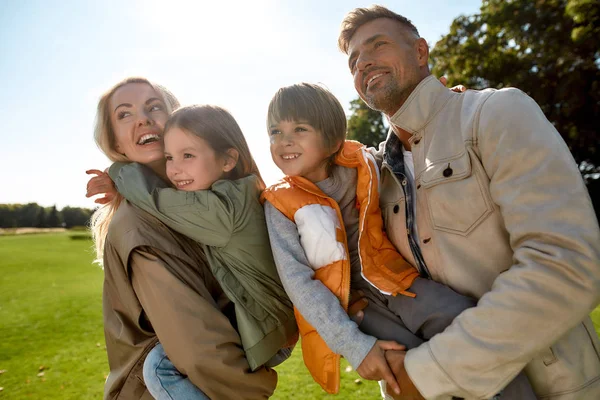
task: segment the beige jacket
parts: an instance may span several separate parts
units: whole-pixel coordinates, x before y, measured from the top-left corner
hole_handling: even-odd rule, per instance
[[[600,233],[590,200],[576,165],[561,137],[533,100],[517,89],[470,91],[462,94],[450,92],[431,76],[423,80],[390,121],[410,133],[417,189],[417,224],[420,246],[432,278],[461,293],[479,298],[478,306],[464,311],[444,333],[406,354],[406,371],[427,399],[448,399],[452,396],[483,399],[492,397],[524,367],[538,397],[542,399],[600,399],[600,344],[587,314],[600,302]],[[415,264],[408,242],[402,185],[385,162],[382,167],[381,206],[388,235],[406,259]]]
[[[142,367],[146,356],[159,339],[177,369],[188,376],[190,380],[212,399],[266,399],[273,393],[277,380],[276,371],[263,367],[252,373],[241,346],[240,337],[225,314],[232,304],[223,294],[222,290],[210,271],[200,245],[188,238],[169,229],[157,219],[124,201],[111,221],[104,252],[104,266],[105,276],[103,298],[104,326],[110,372],[105,385],[104,399],[152,399],[143,382]]]

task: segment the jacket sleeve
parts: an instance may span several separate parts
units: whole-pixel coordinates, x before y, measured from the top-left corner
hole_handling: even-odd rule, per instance
[[[362,333],[344,310],[336,296],[320,281],[313,279],[314,271],[310,266],[300,242],[296,225],[285,216],[269,202],[265,202],[265,214],[271,245],[276,266],[285,290],[295,306],[303,317],[315,328],[332,351],[343,355],[356,370],[376,342],[376,338]]]
[[[146,315],[172,363],[197,386],[212,399],[266,399],[272,394],[276,386],[277,376],[274,370],[267,368],[261,368],[252,373],[241,346],[240,337],[224,314],[220,312],[205,286],[192,288],[169,272],[165,264],[179,261],[152,249],[137,248],[130,257],[131,278],[133,287]]]
[[[157,218],[172,229],[194,240],[210,246],[223,247],[228,243],[234,228],[233,207],[230,199],[225,196],[219,196],[210,190],[203,190],[192,192],[181,191],[170,187],[147,167],[137,163],[126,164],[116,163],[109,168],[109,175],[113,180],[119,192],[129,201]]]
[[[477,306],[462,313],[449,328],[425,344],[408,352],[405,363],[408,374],[426,398],[431,399],[451,396],[489,398],[508,383],[540,352],[547,349],[572,328],[583,320],[600,301],[600,261],[599,251],[600,235],[597,222],[588,194],[574,160],[561,137],[533,100],[517,89],[505,89],[492,94],[482,108],[476,137],[483,166],[490,180],[489,187],[492,199],[500,210],[514,254],[512,267],[496,278],[490,291],[482,296]]]

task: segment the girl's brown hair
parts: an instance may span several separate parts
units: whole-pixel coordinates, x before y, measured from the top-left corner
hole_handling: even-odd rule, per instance
[[[178,107],[179,103],[175,96],[163,86],[151,82],[145,78],[139,77],[129,77],[117,83],[102,95],[98,103],[97,110],[94,133],[94,138],[97,145],[104,154],[113,162],[132,162],[127,157],[116,150],[116,140],[110,116],[109,104],[112,96],[119,88],[132,83],[146,84],[154,88],[162,98],[168,114]],[[109,225],[122,200],[121,194],[116,193],[114,198],[111,202],[100,207],[92,216],[90,223],[90,228],[94,240],[97,258],[95,262],[102,263],[104,245]]]
[[[177,127],[190,133],[206,141],[217,154],[222,157],[229,157],[227,151],[234,148],[239,154],[235,167],[227,173],[227,178],[233,180],[242,178],[252,174],[256,175],[259,179],[262,190],[265,186],[258,168],[251,154],[246,140],[238,124],[232,115],[226,110],[220,107],[212,105],[191,105],[176,110],[170,117],[165,126],[165,135],[168,134],[169,129]]]

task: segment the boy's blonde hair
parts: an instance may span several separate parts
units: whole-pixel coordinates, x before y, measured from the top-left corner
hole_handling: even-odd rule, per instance
[[[146,84],[155,89],[157,93],[161,96],[166,108],[167,113],[170,114],[174,108],[179,107],[179,103],[175,96],[163,86],[150,82],[148,79],[140,77],[129,77],[117,83],[103,94],[98,102],[94,133],[94,138],[97,145],[104,154],[113,162],[132,162],[127,157],[116,150],[116,139],[111,120],[111,116],[109,105],[112,95],[120,88],[128,84],[137,83]],[[94,240],[96,252],[96,262],[102,265],[103,252],[105,241],[110,223],[114,214],[118,208],[122,200],[122,196],[116,192],[114,199],[109,203],[104,205],[93,213],[90,223],[90,228]]]
[[[191,105],[176,110],[170,117],[165,126],[165,135],[168,134],[169,129],[177,127],[205,140],[220,157],[228,157],[227,150],[234,149],[238,152],[238,159],[235,167],[227,173],[227,179],[233,180],[242,178],[252,174],[256,175],[259,179],[262,189],[265,187],[259,170],[251,154],[246,140],[238,124],[232,115],[226,109],[213,105]]]
[[[344,141],[346,137],[347,122],[343,107],[334,95],[328,90],[321,86],[308,83],[301,83],[281,88],[276,92],[269,105],[267,120],[267,130],[282,121],[305,121],[321,133],[325,146],[331,152]]]

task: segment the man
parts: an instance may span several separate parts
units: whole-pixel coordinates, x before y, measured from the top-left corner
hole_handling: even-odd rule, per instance
[[[346,53],[357,93],[370,107],[386,114],[393,132],[382,145],[381,203],[388,236],[406,259],[419,269],[421,275],[446,284],[458,292],[478,298],[478,305],[463,312],[448,329],[428,342],[407,352],[387,352],[386,357],[406,394],[416,388],[425,399],[491,398],[524,368],[538,397],[546,399],[600,399],[600,344],[587,314],[600,302],[600,232],[587,192],[575,163],[561,137],[531,98],[515,88],[452,93],[429,74],[427,44],[409,20],[381,6],[352,10],[343,21],[338,46]]]

